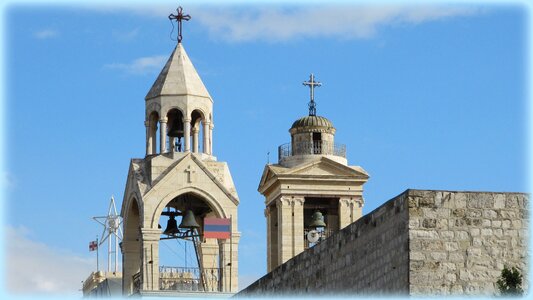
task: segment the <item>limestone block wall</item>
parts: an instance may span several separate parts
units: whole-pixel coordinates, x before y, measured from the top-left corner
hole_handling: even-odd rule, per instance
[[[497,291],[496,282],[504,265],[518,267],[527,279],[527,269],[528,199],[527,195],[518,193],[461,192],[409,190],[407,194],[409,205],[409,228],[410,250],[409,275],[410,293],[414,295],[421,294],[474,294],[479,295],[483,294],[494,295]]]
[[[326,240],[289,260],[242,291],[237,295],[242,296],[275,294],[279,293],[309,295],[349,293],[408,293],[409,282],[408,225],[408,206],[404,196],[400,196],[388,202]]]
[[[524,287],[527,291],[528,195],[519,193],[463,192],[407,190],[316,246],[296,256],[249,286],[237,295],[241,296],[279,294],[279,293],[312,295],[325,294],[408,294],[412,295],[487,294],[497,294],[496,282],[504,265],[517,267],[524,276]]]

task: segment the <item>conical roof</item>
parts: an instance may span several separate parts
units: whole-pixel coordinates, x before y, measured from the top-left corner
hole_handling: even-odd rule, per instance
[[[178,43],[176,47],[145,98],[146,100],[163,95],[192,95],[212,99],[209,94],[181,43]]]

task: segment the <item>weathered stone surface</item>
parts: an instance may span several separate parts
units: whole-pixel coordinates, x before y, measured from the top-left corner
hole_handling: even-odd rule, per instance
[[[239,295],[265,295],[278,293],[305,294],[382,293],[421,295],[493,295],[497,293],[496,282],[504,266],[514,266],[520,269],[524,277],[525,288],[527,289],[527,247],[528,229],[527,195],[515,193],[492,193],[409,190],[391,201],[395,205],[384,205],[315,247],[297,256],[242,291]],[[377,212],[384,217],[376,226],[363,221]],[[393,209],[399,205],[404,209],[399,214]],[[342,240],[342,248],[337,246]],[[360,233],[354,238],[354,232]],[[344,257],[350,257],[349,263]]]

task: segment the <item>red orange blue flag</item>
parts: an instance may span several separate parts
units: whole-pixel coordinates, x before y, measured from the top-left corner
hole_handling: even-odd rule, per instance
[[[231,219],[227,218],[204,218],[204,238],[230,239],[231,231]]]

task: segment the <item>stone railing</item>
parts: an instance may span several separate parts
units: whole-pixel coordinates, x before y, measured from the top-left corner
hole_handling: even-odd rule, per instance
[[[335,144],[331,142],[327,141],[315,141],[309,142],[296,142],[291,145],[291,143],[287,143],[282,145],[278,147],[278,160],[281,161],[286,158],[291,156],[300,155],[331,155],[343,157],[346,157],[346,146],[343,144]]]

